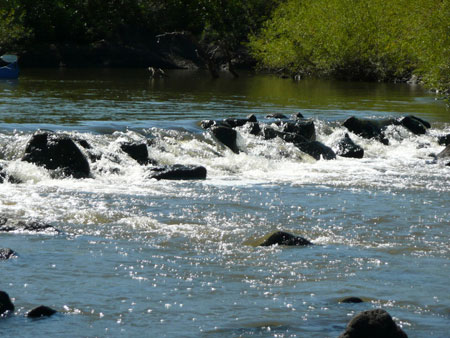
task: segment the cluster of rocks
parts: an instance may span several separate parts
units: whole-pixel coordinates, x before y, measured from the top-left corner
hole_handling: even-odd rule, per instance
[[[14,313],[15,307],[7,293],[3,291],[0,291],[0,318],[4,318]],[[49,307],[43,305],[37,306],[39,307],[34,308],[26,313],[26,317],[31,318],[36,318],[49,317],[57,313],[57,311]]]
[[[288,117],[282,114],[274,114],[266,116],[267,119],[276,119],[270,123],[259,123],[255,115],[249,115],[246,119],[233,118],[229,118],[222,120],[203,120],[200,124],[202,128],[209,130],[215,138],[238,155],[240,151],[236,141],[237,137],[236,127],[241,127],[245,126],[250,134],[261,137],[266,140],[274,139],[278,137],[289,143],[292,143],[302,151],[308,154],[317,160],[323,158],[328,160],[336,158],[336,154],[331,148],[316,140],[315,123],[311,120],[304,119],[303,115],[299,113],[292,116],[292,119],[288,119]],[[278,128],[276,129],[271,126],[273,122]]]
[[[237,155],[240,151],[237,142],[237,136],[236,127],[245,127],[250,134],[269,140],[278,137],[289,143],[293,144],[303,152],[311,156],[317,160],[322,159],[329,160],[334,159],[338,156],[353,158],[364,158],[364,149],[353,142],[348,133],[337,143],[336,152],[316,139],[314,120],[305,119],[302,114],[298,113],[289,117],[282,114],[273,114],[265,116],[271,121],[264,123],[259,123],[255,115],[250,115],[245,118],[228,118],[221,120],[203,120],[200,124],[202,128],[209,130],[214,137]],[[414,116],[406,116],[397,119],[393,118],[377,120],[373,119],[363,119],[352,116],[341,123],[349,131],[363,138],[376,140],[387,146],[390,142],[385,134],[387,127],[401,125],[415,135],[423,135],[431,126],[428,122]],[[443,158],[450,157],[448,146],[450,142],[450,135],[439,137],[439,143],[447,146],[446,150],[437,155],[437,158]],[[273,123],[277,128],[273,129]]]
[[[91,170],[88,158],[94,163],[102,157],[92,150],[92,146],[85,140],[81,139],[72,138],[67,135],[46,131],[37,131],[31,138],[26,146],[24,154],[21,160],[43,167],[50,171],[53,177],[71,177],[79,179],[84,178],[88,178],[92,176]],[[194,179],[205,179],[207,174],[206,168],[194,165],[158,165],[156,161],[149,158],[147,144],[143,143],[122,143],[120,149],[125,153],[141,165],[150,165],[148,178],[177,180]],[[0,183],[7,181],[14,183],[20,183],[19,179],[7,174],[5,170],[0,165]]]
[[[236,154],[240,154],[237,138],[237,127],[245,128],[250,134],[260,137],[265,140],[279,138],[294,145],[303,152],[318,160],[322,159],[331,160],[339,156],[353,158],[363,158],[365,149],[353,142],[348,133],[337,142],[335,150],[316,140],[316,128],[313,120],[304,118],[302,114],[298,113],[288,117],[282,114],[273,114],[266,116],[267,122],[259,122],[253,113],[245,118],[228,118],[221,120],[204,120],[199,123],[202,128],[209,131],[215,139]],[[46,168],[54,177],[69,176],[75,178],[87,178],[92,176],[89,160],[93,163],[100,159],[102,155],[95,151],[86,140],[48,131],[37,131],[27,143],[22,160]],[[125,142],[120,145],[120,150],[143,166],[149,166],[147,178],[176,180],[193,179],[204,179],[207,175],[206,168],[196,165],[160,165],[153,159],[149,157],[148,149],[149,143]],[[352,116],[341,123],[349,131],[363,138],[376,140],[388,146],[389,141],[386,135],[386,129],[390,126],[402,126],[414,134],[419,135],[425,134],[431,126],[428,122],[414,116],[407,116],[399,118],[377,119],[363,119]],[[447,147],[435,156],[436,160],[447,160],[450,156],[450,135],[443,135],[438,138],[438,143]],[[19,179],[7,174],[6,170],[0,165],[0,183],[7,181],[13,183],[20,183]]]

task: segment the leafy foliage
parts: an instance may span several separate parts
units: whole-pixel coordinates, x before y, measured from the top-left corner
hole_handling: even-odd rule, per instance
[[[387,81],[407,78],[414,72],[421,75],[428,85],[449,89],[449,68],[450,64],[449,45],[450,34],[449,18],[449,0],[317,0],[313,1],[297,0],[288,0],[278,7],[271,20],[267,21],[259,34],[254,34],[251,38],[250,45],[255,56],[263,66],[274,69],[284,69],[293,73],[321,75],[347,79]]]

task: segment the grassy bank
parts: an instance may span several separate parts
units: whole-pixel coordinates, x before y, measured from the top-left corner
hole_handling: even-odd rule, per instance
[[[313,1],[287,0],[278,7],[271,19],[266,22],[260,32],[250,37],[250,46],[261,67],[272,69],[282,69],[292,74],[323,76],[343,79],[381,81],[402,81],[410,78],[412,74],[417,75],[428,87],[446,91],[450,90],[450,0],[393,0],[388,2],[381,0],[317,0]]]

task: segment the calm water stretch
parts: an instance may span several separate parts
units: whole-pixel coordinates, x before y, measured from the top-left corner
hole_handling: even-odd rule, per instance
[[[243,74],[239,80],[224,76],[213,82],[206,73],[172,72],[168,78],[150,80],[144,70],[25,70],[18,81],[0,81],[0,166],[25,183],[0,185],[0,216],[16,220],[39,220],[57,227],[62,233],[0,233],[0,246],[15,249],[20,257],[0,262],[0,290],[6,291],[16,304],[15,316],[0,320],[1,337],[337,337],[354,314],[367,309],[385,308],[410,337],[448,337],[450,324],[449,273],[450,169],[428,155],[442,151],[436,136],[450,134],[450,111],[425,90],[407,85],[330,82],[307,80],[296,83],[270,76]],[[351,138],[365,149],[364,159],[315,160],[281,139],[267,141],[238,128],[239,156],[218,143],[198,123],[203,119],[242,118],[253,112],[262,123],[268,113],[300,113],[314,121],[318,140],[333,148],[347,131],[340,123],[351,115],[367,118],[398,117],[411,113],[432,123],[426,135],[416,136],[400,126],[388,127],[389,146],[350,133]],[[91,163],[92,179],[51,178],[49,171],[20,160],[26,144],[36,129],[48,129],[87,140],[101,159]],[[195,164],[207,167],[207,180],[189,181],[158,181],[146,178],[147,169],[120,151],[120,143],[132,141],[141,142],[152,139],[149,156],[163,164]],[[308,238],[316,245],[308,247],[255,247],[256,240],[276,230],[283,230]],[[42,303],[59,311],[49,319],[29,321],[23,314]],[[352,295],[366,300],[359,304],[342,304],[339,300]]]

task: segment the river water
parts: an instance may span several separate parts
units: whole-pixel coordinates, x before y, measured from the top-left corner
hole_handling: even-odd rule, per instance
[[[60,229],[61,233],[0,233],[0,247],[13,248],[19,257],[0,263],[0,289],[9,293],[17,307],[13,316],[0,320],[1,337],[338,337],[353,314],[372,308],[385,308],[410,337],[447,337],[450,324],[449,273],[450,167],[429,157],[444,149],[437,142],[437,136],[450,133],[450,110],[423,89],[403,84],[372,84],[307,80],[296,83],[267,75],[244,74],[237,80],[225,75],[213,81],[203,72],[171,71],[168,78],[151,80],[143,70],[25,70],[18,81],[0,81],[0,164],[10,174],[22,180],[22,184],[0,184],[0,215],[14,220],[39,220]],[[333,148],[346,131],[341,122],[351,115],[367,118],[397,117],[413,114],[433,124],[426,135],[415,136],[402,127],[389,127],[390,146],[349,133],[353,140],[365,149],[364,159],[315,160],[281,139],[267,141],[240,129],[238,139],[241,153],[237,155],[218,143],[199,126],[199,120],[246,116],[253,112],[262,123],[267,113],[300,113],[314,121],[318,140]],[[92,179],[54,178],[44,169],[20,160],[27,142],[37,129],[48,129],[87,140],[102,159],[91,164]],[[163,164],[195,164],[207,167],[207,180],[181,181],[158,181],[146,178],[146,169],[119,150],[121,142],[144,142],[151,138],[150,157]],[[278,229],[308,238],[316,245],[307,247],[255,247],[257,240]],[[29,320],[23,316],[30,309],[41,304],[55,308],[59,314],[44,320]],[[338,300],[350,296],[362,297],[365,303],[343,304]]]

